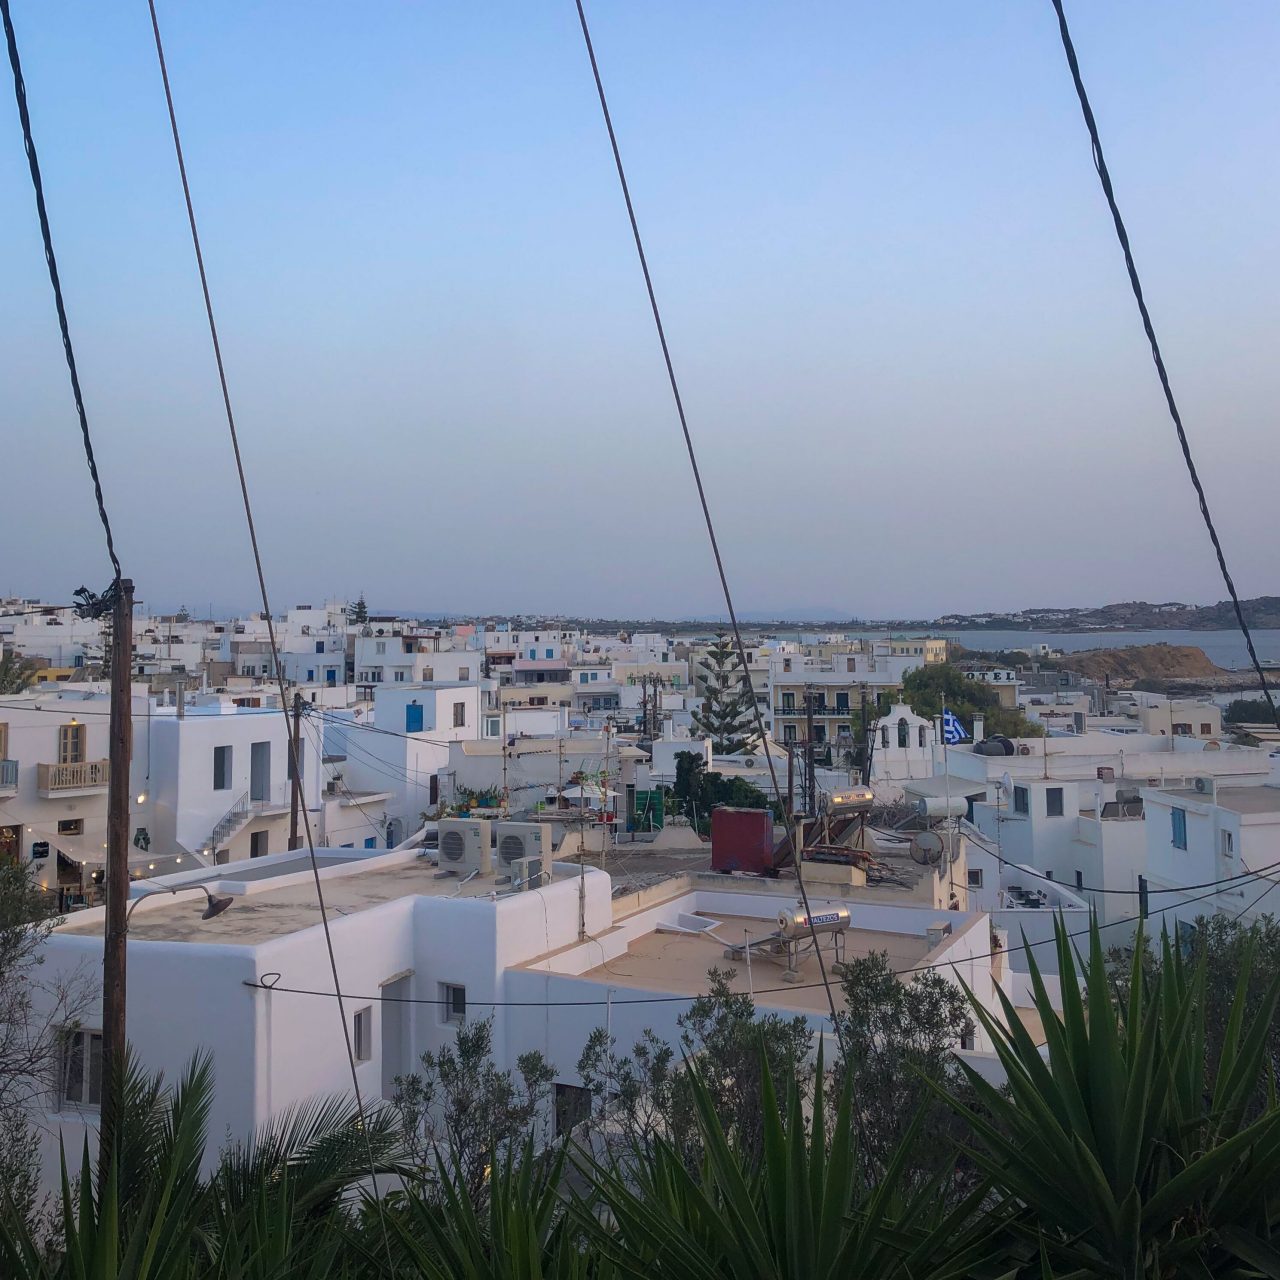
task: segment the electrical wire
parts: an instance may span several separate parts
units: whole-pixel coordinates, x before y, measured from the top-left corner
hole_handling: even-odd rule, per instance
[[[671,994],[659,996],[640,996],[620,999],[611,997],[583,1000],[479,1000],[468,997],[468,1003],[489,1008],[521,1008],[604,1007],[610,1005],[647,1005],[691,1002],[710,996],[711,992],[702,991],[692,994]],[[1138,922],[1153,915],[1160,915],[1212,897],[1210,892],[1182,903],[1171,904],[1148,913],[1128,916],[1065,933],[1067,940],[1088,936],[1094,926],[1100,931]],[[964,956],[950,961],[935,962],[894,970],[897,977],[957,968],[961,964],[993,958],[1005,952],[992,950],[987,952]],[[380,995],[348,995],[353,1000],[440,1006],[449,1002],[426,997],[391,997]],[[313,989],[285,987],[274,983],[245,981],[241,984],[251,988],[294,994],[334,998],[335,993]],[[770,988],[754,988],[754,995],[783,994],[803,990],[815,990],[828,986],[823,982],[809,982]],[[1057,936],[1022,942],[1022,950],[1057,944]],[[1254,903],[1277,885],[1270,884]]]
[[[768,744],[762,711],[756,698],[745,647],[718,541],[663,323],[626,174],[582,0],[574,0],[613,157],[683,438],[722,592],[731,624],[743,678],[743,686],[750,699],[758,735],[762,744]],[[840,1036],[836,1008],[810,907],[802,870],[802,852],[799,846],[797,825],[792,836],[792,852],[797,881],[829,1005],[834,1031]],[[776,802],[782,808],[782,794],[774,761],[766,746],[765,755]]]
[[[294,780],[300,777],[298,754],[290,720],[289,701],[241,451],[185,163],[155,1],[147,0],[166,104],[208,324],[253,557],[276,680],[280,695],[280,710],[288,727],[289,750]],[[309,857],[357,1109],[389,1272],[396,1272],[378,1181],[365,1105],[359,1083],[351,1029],[346,1016],[338,967],[325,901],[309,813],[303,805],[301,810]]]
[[[1235,615],[1263,693],[1276,723],[1280,728],[1280,712],[1270,690],[1209,508],[1206,495],[1193,459],[1189,443],[1146,303],[1127,232],[1116,198],[1093,111],[1085,88],[1064,11],[1063,0],[1051,0],[1057,15],[1062,43],[1091,142],[1094,163],[1124,256],[1126,268],[1156,369],[1189,476],[1197,497],[1200,511],[1214,550],[1221,575],[1230,597]]]
[[[110,521],[107,513],[79,379],[45,201],[41,174],[28,110],[25,84],[8,0],[0,0],[0,16],[2,16],[28,164],[32,181],[47,267],[53,291],[62,342],[82,437],[83,447],[93,486],[98,515],[104,531],[107,551],[113,570],[115,584],[121,580],[122,570],[115,548]]]

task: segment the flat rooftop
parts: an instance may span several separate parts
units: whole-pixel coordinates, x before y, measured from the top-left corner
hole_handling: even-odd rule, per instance
[[[1163,793],[1173,797],[1199,803],[1213,803],[1240,814],[1255,814],[1280,813],[1280,787],[1266,785],[1256,786],[1220,786],[1215,787],[1214,794],[1203,793],[1190,788],[1170,789]]]
[[[716,939],[708,935],[653,931],[633,940],[625,953],[578,976],[615,988],[656,989],[675,994],[697,995],[707,991],[706,971],[714,967],[733,971],[731,986],[734,991],[748,991],[747,963],[724,957],[725,944],[743,944],[748,934],[759,940],[777,928],[772,920],[748,917],[700,915],[716,922]],[[794,985],[784,981],[785,964],[756,951],[751,964],[751,984],[759,1006],[828,1014],[829,1008],[817,963],[811,952],[799,965],[800,981]],[[925,936],[851,928],[844,931],[844,954],[846,961],[883,950],[895,970],[914,967],[930,950]],[[830,971],[832,956],[830,935],[821,935],[830,980],[837,987],[839,981]]]
[[[252,946],[320,924],[321,916],[307,858],[262,869],[261,882],[306,871],[305,877],[288,884],[267,885],[248,895],[234,895],[233,905],[212,920],[203,920],[204,895],[179,898],[154,897],[136,910],[129,924],[129,941],[193,942],[239,946]],[[464,883],[455,875],[440,876],[437,868],[424,857],[408,862],[377,869],[354,869],[351,874],[323,877],[324,897],[330,920],[411,896],[478,898],[503,889],[491,875]],[[96,911],[83,918],[77,913],[55,931],[60,935],[103,935],[102,912]],[[219,882],[230,885],[250,878],[236,864],[202,880],[217,894]]]

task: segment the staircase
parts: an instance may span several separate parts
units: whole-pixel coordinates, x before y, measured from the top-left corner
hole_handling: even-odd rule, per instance
[[[215,855],[218,847],[230,839],[245,826],[254,814],[254,808],[249,797],[249,792],[244,792],[214,827],[208,838],[201,845],[202,850],[207,850],[209,856]]]

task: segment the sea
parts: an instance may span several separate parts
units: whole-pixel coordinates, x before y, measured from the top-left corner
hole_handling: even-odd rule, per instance
[[[896,636],[934,635],[956,640],[968,649],[992,651],[1022,649],[1029,645],[1045,644],[1067,653],[1096,648],[1112,648],[1163,643],[1173,646],[1193,646],[1202,649],[1212,663],[1227,670],[1245,670],[1251,665],[1243,637],[1239,631],[1209,630],[1094,631],[1072,632],[921,629],[892,632]],[[1280,663],[1280,629],[1254,629],[1251,633],[1260,660]],[[883,638],[886,631],[847,633]]]

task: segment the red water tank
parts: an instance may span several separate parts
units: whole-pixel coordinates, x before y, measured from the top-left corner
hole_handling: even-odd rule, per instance
[[[773,816],[770,810],[723,807],[713,808],[711,825],[712,871],[766,873],[773,870],[774,837],[773,832]]]

